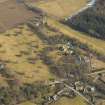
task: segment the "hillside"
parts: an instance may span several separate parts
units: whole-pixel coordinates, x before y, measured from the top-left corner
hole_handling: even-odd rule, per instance
[[[16,0],[15,2],[11,2],[15,0],[8,0],[0,4],[0,11],[5,10],[5,3],[9,4],[6,9],[10,12],[3,13],[0,16],[0,23],[5,25],[5,32],[0,33],[0,105],[93,105],[95,102],[95,105],[104,104],[100,98],[105,99],[105,82],[104,84],[105,77],[104,72],[105,74],[105,41],[100,39],[89,36],[91,34],[86,34],[75,30],[62,23],[61,20],[69,16],[72,16],[73,13],[78,11],[78,10],[86,5],[87,1],[83,0],[77,0],[79,1],[71,0]],[[5,15],[8,14],[9,18],[2,18],[7,16]],[[91,76],[92,72],[94,74]],[[18,11],[21,9],[21,12]],[[89,91],[92,90],[92,92]]]
[[[88,8],[73,16],[69,19],[66,21],[64,21],[64,23],[70,26],[75,29],[80,31],[83,32],[87,33],[94,37],[102,39],[105,39],[105,29],[104,31],[105,27],[105,17],[104,19],[105,15],[105,1],[103,0],[96,0],[95,4],[91,7],[88,7]]]
[[[49,9],[50,8],[46,8],[46,6],[45,7],[46,9],[43,9],[45,4],[48,2],[43,1],[42,2],[38,2],[34,4],[35,3],[31,4],[39,8],[40,8],[44,11],[47,12],[48,10],[48,13],[46,14],[51,15],[51,17],[49,16],[51,18],[47,18],[47,21],[49,25],[51,25],[59,30],[70,37],[74,38],[80,41],[80,42],[88,45],[90,49],[91,49],[103,55],[104,55],[105,49],[104,51],[105,47],[105,42],[99,39],[93,38],[89,35],[91,34],[87,34],[85,33],[79,32],[75,30],[70,27],[66,26],[68,25],[60,24],[62,23],[58,21],[55,19],[59,19],[54,17],[54,19],[51,14],[53,13],[54,14],[53,10],[52,8],[49,12]],[[75,4],[76,8],[81,8],[80,2],[78,2],[76,6]],[[72,11],[71,13],[68,12],[67,16],[71,16],[73,15]],[[87,2],[85,0],[85,3],[81,1],[83,3],[81,3],[83,6],[86,5]],[[50,6],[52,3],[52,1],[49,1],[48,4],[49,7],[51,7]],[[61,3],[57,5],[57,8],[59,7],[62,2],[59,2]],[[67,9],[67,6],[63,5],[65,3],[61,4]],[[56,9],[56,12],[60,13],[58,12],[61,10],[57,9]],[[65,12],[63,12],[63,15],[65,15]],[[63,18],[65,17],[61,17],[60,20]],[[77,12],[79,11],[76,11],[73,13]],[[55,15],[58,16],[58,15],[59,14]],[[69,24],[69,22],[66,23]],[[41,7],[40,5],[41,3]],[[103,27],[102,29],[104,29]],[[101,49],[100,47],[101,45]]]
[[[49,15],[52,15],[50,16],[55,17],[59,19],[63,19],[63,18],[68,16],[76,11],[85,5],[86,1],[84,0],[76,1],[75,3],[75,0],[66,0],[68,1],[62,0],[49,0],[45,1],[47,0],[43,1],[45,0],[40,0],[40,1],[33,3],[32,4],[32,5],[40,8]]]

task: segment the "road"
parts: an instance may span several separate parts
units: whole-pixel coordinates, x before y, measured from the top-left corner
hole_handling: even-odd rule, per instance
[[[105,73],[105,70],[99,70],[101,71],[96,71],[89,74],[87,75],[91,75],[89,76],[94,75]]]

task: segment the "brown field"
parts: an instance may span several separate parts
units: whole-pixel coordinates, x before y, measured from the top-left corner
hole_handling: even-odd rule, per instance
[[[29,19],[35,16],[35,12],[34,14],[33,12],[28,10],[23,4],[19,3],[18,3],[14,0],[3,0],[5,1],[2,0],[0,3],[0,32],[2,32],[6,30],[15,27],[13,26],[17,26],[17,25],[25,22]]]

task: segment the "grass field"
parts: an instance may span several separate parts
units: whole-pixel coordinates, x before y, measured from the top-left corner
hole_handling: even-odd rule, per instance
[[[60,100],[53,104],[51,105],[86,105],[82,100],[80,97],[76,97],[75,99],[63,98],[60,99]]]
[[[31,83],[35,81],[41,81],[48,80],[52,78],[55,78],[55,76],[49,72],[49,70],[48,66],[44,64],[42,60],[40,58],[40,52],[45,48],[51,46],[49,45],[48,45],[41,40],[35,32],[34,33],[25,25],[21,25],[16,28],[10,30],[4,33],[0,34],[0,60],[6,63],[6,67],[9,71],[14,73],[16,76],[16,77],[20,79],[22,83]],[[33,5],[37,6],[42,9],[50,15],[52,15],[61,19],[68,16],[76,11],[86,4],[86,0],[78,0],[80,1],[72,0],[47,0],[47,2],[45,1],[41,1],[34,4],[33,2]],[[48,21],[47,19],[48,24],[57,29],[63,33],[68,36],[76,39],[83,43],[88,45],[90,49],[91,49],[95,50],[104,55],[105,49],[105,41],[99,40],[88,36],[83,33],[81,33],[70,28],[64,25],[59,22],[54,18],[48,18]],[[83,100],[79,97],[73,98],[75,99],[62,98],[58,101],[51,105],[86,105]],[[56,62],[59,57],[59,55],[57,51],[53,51],[48,53],[51,58]],[[100,63],[95,59],[94,58],[94,63],[99,65],[99,68],[103,66],[104,68],[105,64],[104,63],[100,61]],[[0,84],[4,83],[5,86],[6,84],[5,78],[0,75]],[[36,105],[28,101],[20,104],[18,105]],[[45,28],[48,32],[47,32],[49,36],[52,36],[56,33],[53,33],[50,29],[49,31]]]
[[[31,4],[34,5],[42,9],[49,14],[53,15],[54,16],[59,18],[63,18],[68,16],[76,11],[82,7],[86,4],[86,0],[78,0],[80,1],[74,0],[49,0],[45,1],[47,0],[43,1],[45,0]]]
[[[66,17],[71,15],[75,12],[81,8],[85,5],[86,5],[86,0],[81,0],[77,1],[73,0],[53,0],[55,1],[50,0],[48,1],[41,1],[34,4],[32,4],[40,8],[44,11],[46,11],[49,15],[51,14],[58,17],[64,18],[66,15]],[[83,33],[76,31],[71,28],[67,26],[62,24],[55,19],[57,18],[53,19],[55,18],[48,18],[47,20],[48,24],[56,28],[62,32],[63,33],[69,36],[70,37],[75,38],[81,42],[88,45],[89,47],[90,48],[104,55],[105,55],[104,53],[105,51],[105,41],[91,37]]]
[[[27,101],[28,102],[24,102],[22,103],[17,105],[37,105],[31,102]]]
[[[82,100],[80,97],[76,97],[75,99],[71,99],[63,97],[64,98],[62,98],[58,101],[50,105],[86,105]],[[20,104],[16,104],[19,105],[37,105],[31,102],[27,101],[28,102],[24,102]]]
[[[6,32],[2,34],[0,34],[0,60],[6,63],[6,68],[15,74],[17,78],[21,78],[21,82],[26,83],[30,83],[36,81],[41,81],[43,77],[43,80],[47,80],[52,77],[54,77],[50,73],[47,66],[40,60],[40,56],[38,56],[41,50],[47,46],[39,39],[35,33],[31,32],[27,26],[25,24],[24,26],[20,26],[17,28],[15,28]]]
[[[46,2],[46,1],[37,2],[36,4],[32,4],[40,8],[48,14],[48,15],[52,15],[60,19],[65,18],[63,17],[67,17],[71,15],[86,4],[86,0],[81,0],[77,1],[73,0],[56,0],[50,1],[50,0]],[[98,52],[104,55],[105,55],[105,41],[91,37],[87,35],[86,35],[83,33],[76,31],[69,27],[60,23],[56,18],[48,18],[47,21],[48,24],[53,27],[57,29],[66,35],[72,38],[74,38],[80,41],[80,42],[85,44],[88,45],[89,48]],[[71,100],[67,98],[63,98],[56,102],[57,103],[55,103],[51,105],[86,105],[80,97],[76,97],[75,99],[71,99]],[[105,67],[105,63],[102,62],[95,59],[93,59],[94,65],[98,68]],[[50,55],[51,57],[55,57],[56,60],[55,54],[58,52],[51,52]]]

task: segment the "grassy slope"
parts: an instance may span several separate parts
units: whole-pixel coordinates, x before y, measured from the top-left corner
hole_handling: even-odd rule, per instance
[[[60,19],[66,17],[64,16],[68,16],[71,15],[86,4],[86,0],[81,0],[77,1],[73,0],[53,0],[55,1],[50,0],[48,1],[47,2],[45,1],[38,2],[32,5],[35,5],[40,8],[44,11],[45,11],[49,14],[51,14],[55,16],[60,17]],[[77,39],[83,43],[90,45],[88,46],[95,50],[103,54],[104,54],[105,50],[105,41],[99,40],[86,35],[83,33],[81,33],[77,31],[73,30],[73,29],[61,24],[53,18],[54,19],[49,18],[51,19],[48,19],[48,23],[53,26],[55,27],[65,34],[67,34],[69,36]]]
[[[2,47],[0,47],[0,58],[5,61],[9,61],[9,63],[7,63],[7,66],[8,70],[14,70],[14,72],[18,73],[16,77],[21,78],[21,81],[26,83],[26,82],[30,83],[34,81],[39,81],[43,79],[44,80],[48,80],[48,79],[53,77],[52,74],[49,73],[49,70],[47,66],[38,58],[37,54],[39,54],[47,45],[40,40],[35,33],[33,33],[26,27],[28,26],[23,26],[23,28],[22,29],[18,28],[15,28],[5,33],[0,35],[0,45],[1,43]],[[84,5],[84,1],[86,0],[81,0],[78,2],[74,0],[66,0],[66,3],[65,0],[53,0],[55,1],[41,2],[39,4],[39,8],[41,5],[41,8],[48,11],[48,13],[59,17],[63,17],[68,16],[79,8]],[[105,52],[105,42],[100,40],[95,39],[87,36],[84,36],[83,34],[73,30],[64,25],[60,24],[59,22],[54,19],[50,19],[52,18],[48,19],[48,23],[53,26],[57,28],[64,33],[79,40],[84,43],[86,43],[91,46],[90,47],[103,53]],[[86,105],[81,101],[80,97],[76,97],[78,98],[72,100],[65,98],[60,99],[57,103],[53,104],[54,105]],[[26,59],[30,57],[36,59],[34,64],[32,64]],[[33,105],[33,104],[29,102],[26,102],[24,103],[18,105]],[[4,82],[2,83],[5,83],[3,77],[0,77],[1,78],[0,80]],[[28,53],[26,54],[22,54],[19,52],[24,52],[24,51]],[[53,55],[51,52],[51,56],[54,56],[55,58],[55,51]],[[20,35],[16,36],[16,34],[18,31]],[[70,8],[69,3],[73,5]],[[24,75],[20,75],[21,72]],[[56,5],[51,5],[54,3]],[[33,46],[38,46],[36,47],[31,47]],[[21,57],[17,56],[15,55],[21,55],[19,56]],[[44,9],[43,7],[44,5]],[[101,45],[101,49],[100,47]],[[78,4],[75,4],[76,3]],[[50,7],[52,8],[49,8]],[[56,10],[53,10],[54,9]]]
[[[48,80],[48,79],[53,77],[49,72],[49,70],[47,66],[42,62],[38,56],[38,54],[48,45],[46,45],[39,39],[35,33],[33,33],[29,30],[27,26],[23,25],[25,26],[20,26],[23,28],[15,28],[6,32],[2,34],[0,34],[0,60],[4,61],[5,64],[6,62],[6,66],[8,69],[9,70],[15,74],[17,78],[21,78],[21,82],[26,83],[30,83],[34,81],[39,81],[43,79],[44,80]],[[3,79],[0,79],[2,81],[4,80],[2,76],[1,77]],[[30,61],[29,60],[29,59],[34,59]],[[17,33],[19,34],[16,34]],[[31,63],[32,62],[34,63]]]
[[[55,1],[40,2],[36,4],[34,4],[46,12],[50,15],[54,15],[55,17],[59,17],[61,19],[67,16],[68,16],[74,12],[78,9],[82,7],[86,2],[85,0],[81,0],[77,1],[73,0],[66,0],[68,1],[62,0],[53,0]],[[48,20],[48,24],[50,24],[50,25],[55,27],[62,32],[67,35],[71,37],[75,38],[81,42],[87,44],[89,47],[90,48],[94,50],[96,50],[101,53],[104,54],[105,50],[105,41],[100,40],[90,37],[84,35],[84,33],[81,33],[72,29],[73,28],[70,28],[60,23],[55,19],[53,18],[49,18]],[[75,98],[77,99],[70,100],[66,98],[63,98],[61,99],[57,102],[52,105],[77,105],[77,104],[80,105],[84,105],[86,104],[82,102],[84,101],[81,101],[80,97]],[[99,64],[99,69],[102,65],[104,68],[105,64],[102,62],[100,62],[96,60],[94,62],[96,63],[94,63],[95,65]],[[71,4],[72,6],[69,5]]]
[[[88,45],[90,48],[95,50],[103,54],[104,54],[105,50],[105,41],[99,39],[93,38],[89,36],[88,36],[83,33],[73,30],[73,29],[66,26],[53,19],[49,18],[48,20],[48,24],[53,25],[51,26],[55,27],[62,32],[67,35],[73,38],[75,38],[81,42]]]
[[[72,100],[73,99],[65,98],[61,98],[60,100],[53,104],[51,105],[86,105],[82,100],[80,97],[76,97],[76,98]]]
[[[61,18],[69,16],[71,14],[79,9],[85,5],[86,1],[84,0],[78,0],[80,1],[74,0],[47,0],[47,2],[43,0],[43,1],[38,2],[34,4],[31,4],[39,7],[49,14],[53,15],[53,16]]]
[[[20,104],[17,105],[37,105],[32,103],[28,101]]]

